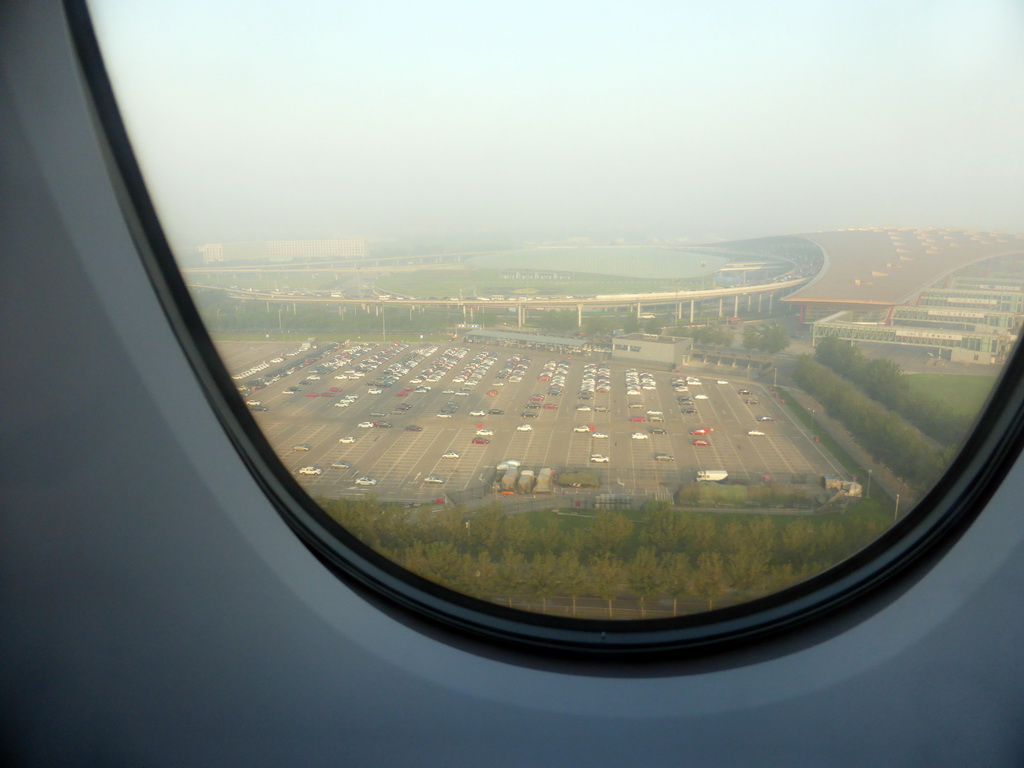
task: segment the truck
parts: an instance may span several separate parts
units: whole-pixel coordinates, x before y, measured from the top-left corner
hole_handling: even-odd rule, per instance
[[[535,478],[534,470],[526,469],[521,471],[518,481],[517,487],[519,494],[528,494],[532,492],[534,488]]]
[[[699,470],[696,475],[696,480],[699,481],[720,482],[725,481],[728,477],[728,472],[724,470]]]
[[[554,477],[554,470],[549,467],[541,469],[536,481],[534,489],[534,493],[552,493],[552,484]]]
[[[518,473],[518,468],[514,466],[510,466],[505,472],[501,480],[501,492],[515,492]]]

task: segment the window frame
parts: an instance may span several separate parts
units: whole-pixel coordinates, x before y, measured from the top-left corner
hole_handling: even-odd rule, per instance
[[[918,505],[869,546],[821,574],[773,594],[735,606],[683,617],[629,621],[565,618],[508,608],[459,593],[413,574],[371,549],[333,520],[307,494],[283,466],[238,393],[209,336],[168,245],[124,126],[84,0],[64,0],[63,4],[82,84],[121,210],[159,303],[214,413],[253,478],[292,531],[321,562],[345,582],[393,614],[461,635],[539,653],[608,660],[698,656],[795,630],[817,620],[863,606],[867,597],[884,593],[891,600],[926,571],[930,563],[949,548],[979,514],[1017,458],[1024,443],[1024,355],[1018,344],[962,449],[936,485],[924,495]]]

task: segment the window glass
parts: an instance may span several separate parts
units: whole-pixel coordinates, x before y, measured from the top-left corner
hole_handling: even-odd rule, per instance
[[[105,62],[139,164],[191,296],[242,398],[286,469],[335,522],[406,570],[493,605],[580,619],[639,620],[689,615],[740,604],[806,581],[857,554],[912,510],[958,455],[1015,345],[1024,311],[1020,177],[1024,177],[1021,12],[1010,2],[938,3],[588,3],[104,2],[89,3]]]

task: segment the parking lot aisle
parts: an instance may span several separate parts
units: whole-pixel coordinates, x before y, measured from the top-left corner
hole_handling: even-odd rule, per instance
[[[406,432],[402,430],[396,437],[388,453],[389,457],[393,456],[392,467],[395,476],[393,480],[399,489],[408,484],[414,484],[429,473],[425,471],[422,461],[426,450],[432,441],[429,437],[423,439],[424,432]]]

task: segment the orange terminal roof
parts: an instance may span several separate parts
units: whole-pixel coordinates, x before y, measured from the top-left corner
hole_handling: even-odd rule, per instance
[[[920,291],[946,276],[972,264],[999,256],[1024,253],[1024,235],[956,229],[886,227],[805,234],[798,235],[822,247],[826,259],[822,271],[807,284],[785,298],[786,302],[807,304],[820,303],[856,306],[890,306],[904,303]]]

